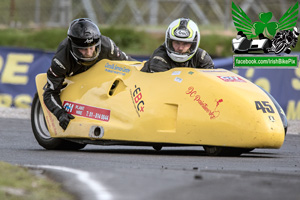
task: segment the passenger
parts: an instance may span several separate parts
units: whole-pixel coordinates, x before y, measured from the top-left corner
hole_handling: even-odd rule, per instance
[[[47,72],[47,82],[43,96],[44,96],[44,102],[47,107],[56,117],[59,122],[59,125],[65,130],[69,123],[70,119],[74,119],[74,116],[66,112],[62,105],[60,97],[60,91],[64,88],[63,83],[66,76],[73,76],[89,69],[97,62],[103,59],[118,60],[133,60],[133,59],[120,50],[111,39],[105,36],[101,35],[99,28],[90,19],[84,18],[80,18],[74,20],[71,22],[67,33],[67,37],[60,43],[52,60],[51,65]]]
[[[176,67],[206,68],[214,68],[214,64],[211,58],[207,52],[199,47],[200,41],[200,33],[198,27],[192,20],[185,18],[179,18],[172,22],[169,26],[166,32],[164,45],[163,44],[156,49],[148,61],[144,65],[141,71],[146,72],[160,72],[169,70]]]
[[[248,53],[249,48],[250,49],[252,41],[253,41],[252,39],[248,39],[246,35],[242,32],[244,31],[239,31],[237,34],[236,39],[233,39],[232,43],[239,43],[238,48],[234,49],[234,53]],[[239,39],[243,38],[242,40],[237,42],[237,40],[241,40]]]

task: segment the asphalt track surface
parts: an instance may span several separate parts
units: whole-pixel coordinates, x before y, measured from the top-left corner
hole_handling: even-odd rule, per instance
[[[280,149],[258,149],[238,157],[207,157],[201,147],[164,148],[160,151],[156,151],[149,147],[103,146],[90,145],[79,151],[48,151],[39,146],[33,135],[29,119],[18,119],[0,118],[0,160],[13,164],[29,166],[52,177],[63,184],[65,189],[74,194],[81,200],[90,199],[96,200],[100,199],[133,200],[188,200],[201,199],[210,200],[221,199],[225,200],[240,199],[246,200],[250,199],[295,200],[300,200],[300,135],[294,134],[288,134],[284,143]]]

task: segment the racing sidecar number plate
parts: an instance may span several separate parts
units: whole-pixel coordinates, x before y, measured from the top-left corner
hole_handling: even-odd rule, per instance
[[[63,104],[64,109],[69,113],[73,115],[81,116],[84,117],[108,122],[110,118],[110,110],[89,106],[68,101],[64,101]]]

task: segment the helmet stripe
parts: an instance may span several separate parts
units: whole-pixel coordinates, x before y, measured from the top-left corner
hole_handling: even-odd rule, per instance
[[[178,27],[179,27],[180,23],[180,19],[178,23],[178,24],[172,28],[171,32],[172,36],[176,36],[174,34],[175,29]]]
[[[191,29],[189,25],[190,21],[189,19],[187,26],[188,30],[189,30],[190,34],[188,38],[192,38],[193,34],[193,30]]]

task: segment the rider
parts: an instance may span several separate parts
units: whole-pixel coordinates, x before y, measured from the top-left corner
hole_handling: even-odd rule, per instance
[[[47,72],[47,82],[43,96],[44,98],[44,102],[48,109],[55,115],[59,122],[59,125],[65,130],[69,123],[70,119],[74,119],[74,116],[66,112],[66,110],[62,107],[62,103],[60,97],[60,92],[65,86],[63,83],[66,76],[72,76],[83,72],[87,70],[97,62],[103,59],[120,60],[133,60],[133,59],[120,50],[111,39],[105,36],[101,35],[99,28],[89,18],[81,18],[71,21],[67,34],[67,37],[60,43],[52,60],[51,65]]]
[[[287,39],[288,43],[289,41],[290,46],[295,47],[298,40],[299,32],[297,27],[294,27],[292,31],[290,30],[282,30],[276,33],[275,37],[273,39],[272,47],[272,51],[274,51],[274,50],[283,40]],[[289,53],[291,52],[291,48],[289,46],[285,51],[285,53]]]
[[[211,58],[207,52],[199,47],[200,41],[200,32],[197,25],[191,20],[187,18],[179,18],[172,22],[169,26],[166,32],[164,45],[163,44],[156,49],[148,61],[144,65],[141,71],[148,72],[159,72],[166,71],[172,68],[179,67],[205,68],[214,68],[214,64]]]

